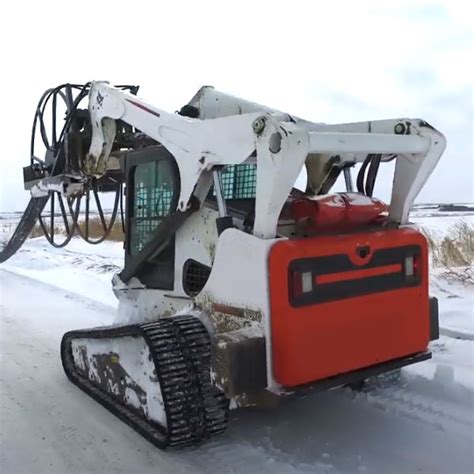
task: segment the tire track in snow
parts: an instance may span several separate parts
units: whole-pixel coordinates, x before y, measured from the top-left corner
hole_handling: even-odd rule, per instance
[[[446,387],[433,380],[428,380],[423,377],[410,375],[407,379],[400,382],[357,392],[344,389],[346,395],[387,411],[416,420],[446,432],[455,432],[474,441],[474,392],[461,385],[456,386],[454,381],[447,392]],[[439,396],[433,396],[434,392]]]
[[[459,339],[469,341],[474,341],[474,334],[466,332],[467,331],[456,330],[445,327],[440,327],[440,334],[449,337],[456,339]]]

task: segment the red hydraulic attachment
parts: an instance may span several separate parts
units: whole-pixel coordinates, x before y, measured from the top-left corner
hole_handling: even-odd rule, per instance
[[[356,193],[340,193],[311,198],[302,198],[294,200],[290,205],[291,213],[297,224],[303,232],[310,234],[314,232],[321,231],[331,232],[338,231],[347,231],[378,222],[383,218],[382,214],[388,211],[387,205],[378,199],[360,194]]]

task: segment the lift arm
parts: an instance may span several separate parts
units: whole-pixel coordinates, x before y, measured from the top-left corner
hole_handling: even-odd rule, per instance
[[[183,211],[188,207],[191,196],[202,172],[218,165],[238,164],[246,160],[255,149],[255,136],[252,129],[252,122],[261,114],[257,113],[205,121],[170,113],[152,106],[137,98],[114,88],[103,82],[94,82],[91,87],[89,98],[89,109],[93,129],[91,145],[87,159],[90,173],[100,175],[105,168],[114,137],[114,129],[113,120],[119,119],[133,126],[165,146],[175,158],[179,167],[181,186],[178,210]]]
[[[217,166],[257,162],[257,190],[254,234],[264,238],[275,237],[279,214],[304,163],[314,159],[324,162],[335,156],[341,168],[364,160],[369,153],[382,154],[382,163],[396,156],[396,160],[389,219],[397,224],[407,224],[410,207],[435,167],[446,146],[445,137],[421,119],[396,119],[332,125],[311,123],[278,111],[232,97],[207,88],[191,101],[201,118],[191,118],[165,112],[103,82],[94,82],[91,87],[89,97],[89,108],[93,128],[92,141],[87,160],[90,174],[100,174],[104,171],[114,138],[114,120],[119,119],[135,127],[162,144],[173,154],[179,167],[181,186],[178,210],[183,211],[189,206],[190,199],[203,172]],[[214,100],[223,104],[221,109],[205,97],[208,90]]]

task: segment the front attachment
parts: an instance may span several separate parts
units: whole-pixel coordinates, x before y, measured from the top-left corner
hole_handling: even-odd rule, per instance
[[[228,412],[228,401],[222,392],[212,385],[210,376],[211,344],[209,334],[199,319],[191,316],[179,316],[162,319],[147,324],[89,329],[68,332],[62,337],[61,354],[64,370],[71,381],[159,448],[182,447],[196,444],[223,432],[227,424]]]

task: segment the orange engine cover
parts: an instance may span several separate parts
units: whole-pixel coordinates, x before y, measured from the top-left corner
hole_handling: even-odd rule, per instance
[[[424,351],[428,347],[429,336],[428,257],[426,240],[420,232],[407,228],[372,232],[322,236],[313,238],[279,241],[271,248],[269,262],[272,350],[274,378],[283,386],[296,386]]]

